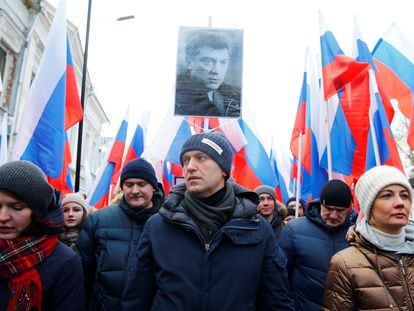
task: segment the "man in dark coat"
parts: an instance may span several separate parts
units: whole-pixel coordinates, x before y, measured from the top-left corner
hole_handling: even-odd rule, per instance
[[[352,197],[350,189],[347,184],[339,180],[331,180],[325,184],[321,192],[320,199],[311,202],[305,211],[305,217],[300,217],[294,220],[287,222],[278,239],[280,247],[284,250],[288,258],[288,274],[296,310],[316,311],[321,309],[326,278],[331,257],[338,251],[347,247],[346,234],[349,227],[352,223],[350,218]]]
[[[286,259],[283,253],[276,245],[271,226],[256,213],[257,195],[228,180],[232,161],[231,147],[223,135],[215,133],[195,134],[185,142],[181,151],[180,158],[184,173],[184,183],[172,188],[168,198],[158,214],[149,219],[144,229],[134,258],[128,266],[127,278],[122,302],[123,310],[293,310],[293,302],[289,296],[287,276],[285,268]]]
[[[77,242],[76,248],[81,258],[85,277],[86,296],[90,310],[121,310],[121,298],[125,282],[125,271],[128,259],[135,249],[145,223],[149,217],[158,212],[161,205],[164,201],[164,194],[161,184],[157,180],[153,167],[145,160],[141,158],[128,162],[124,167],[121,174],[120,182],[123,192],[123,196],[119,204],[109,206],[95,212],[88,218]]]
[[[284,219],[285,215],[283,213],[287,214],[287,210],[283,211],[278,209],[276,196],[274,188],[270,186],[266,185],[262,185],[257,187],[254,191],[259,197],[259,203],[257,207],[258,213],[268,221],[271,225],[274,231],[276,237],[278,237],[284,225]],[[278,205],[281,206],[281,209],[285,207],[280,204]]]
[[[230,43],[227,37],[217,31],[203,30],[195,34],[189,41],[186,47],[186,71],[184,75],[178,75],[176,83],[175,113],[181,115],[211,116],[228,117],[240,117],[240,107],[241,95],[240,88],[235,86],[224,83],[225,78],[230,61],[231,48]]]

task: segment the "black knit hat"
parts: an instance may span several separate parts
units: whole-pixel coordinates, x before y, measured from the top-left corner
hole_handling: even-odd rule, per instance
[[[344,182],[340,180],[335,180],[335,179],[327,182],[324,186],[321,192],[320,197],[320,201],[322,205],[334,206],[339,207],[347,208],[351,205],[352,197],[351,191],[348,185]]]
[[[194,150],[198,150],[204,152],[220,166],[223,171],[227,174],[226,179],[230,176],[231,167],[232,163],[232,151],[229,143],[224,135],[220,133],[214,132],[208,132],[206,133],[196,134],[187,139],[187,140],[183,145],[180,155],[180,161],[183,166],[183,155],[188,151]]]
[[[254,189],[254,192],[258,195],[260,196],[262,194],[267,194],[271,196],[276,203],[276,198],[275,189],[273,187],[265,185],[261,185]]]
[[[158,188],[158,184],[156,175],[154,169],[150,163],[142,158],[138,158],[130,161],[123,167],[120,179],[121,187],[126,179],[133,178],[139,178],[147,181],[152,185],[154,189]]]

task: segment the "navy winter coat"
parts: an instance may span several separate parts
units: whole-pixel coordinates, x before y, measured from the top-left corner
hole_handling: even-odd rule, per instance
[[[129,265],[122,303],[123,310],[192,310],[199,310],[293,310],[293,302],[289,296],[287,274],[285,269],[286,258],[275,243],[271,226],[261,217],[256,215],[256,194],[243,190],[240,186],[234,185],[236,200],[232,218],[215,234],[210,243],[206,242],[196,224],[188,215],[181,202],[185,188],[181,186],[174,188],[160,213],[151,217],[145,227],[133,261]]]
[[[350,217],[340,226],[335,228],[331,228],[325,225],[320,216],[320,201],[315,201],[310,203],[305,213],[305,217],[301,217],[287,223],[282,230],[278,240],[280,246],[286,254],[288,259],[288,274],[296,310],[317,311],[321,310],[325,284],[330,261],[331,257],[337,252],[349,246],[345,237],[348,229],[351,224]]]
[[[59,242],[51,254],[43,261],[35,267],[39,274],[42,284],[43,298],[42,311],[50,311],[61,310],[59,311],[85,310],[84,283],[80,261],[77,255],[67,246]],[[8,280],[0,278],[0,310],[6,310],[9,301],[10,293],[8,286]]]
[[[81,258],[85,277],[86,296],[90,310],[121,310],[121,298],[125,282],[125,272],[128,260],[135,249],[137,245],[146,220],[144,219],[138,223],[132,217],[128,216],[120,206],[122,205],[127,206],[123,198],[118,205],[113,205],[97,211],[88,217],[76,245],[76,249]],[[163,202],[164,196],[163,191],[159,190],[153,194],[154,207],[158,209]]]

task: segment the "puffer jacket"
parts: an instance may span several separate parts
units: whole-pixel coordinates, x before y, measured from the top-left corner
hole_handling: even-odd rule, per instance
[[[235,204],[232,216],[215,234],[209,244],[206,242],[195,222],[190,218],[182,204],[185,186],[179,186],[170,191],[169,197],[159,213],[150,218],[145,227],[135,256],[128,269],[127,278],[122,303],[123,310],[178,310],[182,311],[233,310],[293,310],[293,302],[289,296],[286,269],[286,258],[275,243],[271,226],[264,218],[256,215],[257,195],[234,184]]]
[[[300,217],[287,223],[282,230],[278,240],[280,246],[286,254],[288,259],[288,274],[296,310],[317,311],[321,309],[326,278],[331,257],[337,252],[349,246],[346,240],[346,235],[348,228],[352,224],[349,216],[341,226],[334,228],[327,226],[322,220],[320,214],[320,202],[316,200],[311,202],[305,211],[305,217]]]
[[[135,249],[137,245],[147,218],[137,221],[125,213],[125,211],[120,207],[129,208],[123,198],[119,204],[109,206],[95,212],[87,219],[76,245],[76,250],[80,256],[85,276],[85,287],[89,310],[121,310],[121,299],[125,281],[125,272],[128,260]],[[152,200],[154,209],[158,210],[164,201],[164,193],[160,184],[158,189],[154,192]]]
[[[350,242],[352,246],[336,254],[332,258],[328,275],[324,297],[323,310],[389,310],[410,311],[414,310],[414,255],[408,255],[397,256],[392,253],[382,251],[367,241],[361,236],[353,231],[353,234],[349,234]]]

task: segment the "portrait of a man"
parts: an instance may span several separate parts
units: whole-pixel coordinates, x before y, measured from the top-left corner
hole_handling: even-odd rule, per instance
[[[185,116],[228,117],[236,118],[240,117],[241,107],[242,40],[242,30],[205,28],[189,28],[181,27],[180,32],[175,99],[175,114]]]

